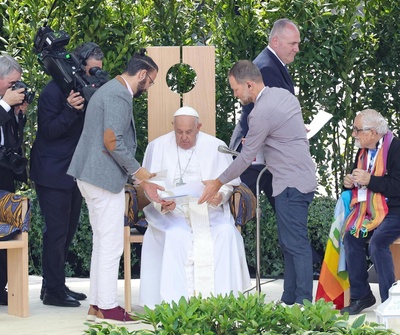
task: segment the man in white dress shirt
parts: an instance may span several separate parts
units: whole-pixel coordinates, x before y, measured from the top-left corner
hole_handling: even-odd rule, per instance
[[[235,179],[223,186],[213,199],[201,205],[196,204],[203,188],[201,181],[216,176],[232,163],[232,156],[218,152],[218,145],[226,145],[221,140],[200,131],[201,125],[198,114],[192,107],[181,107],[174,115],[174,131],[160,137],[148,144],[142,166],[154,173],[166,171],[166,178],[158,182],[167,190],[178,191],[185,187],[192,194],[167,200],[163,205],[152,203],[143,209],[149,224],[144,237],[141,262],[140,304],[152,308],[163,301],[168,303],[199,294],[204,298],[211,295],[237,293],[243,291],[251,286],[242,237],[235,226],[228,202],[234,186],[239,185],[240,179]],[[201,189],[195,193],[196,187]]]

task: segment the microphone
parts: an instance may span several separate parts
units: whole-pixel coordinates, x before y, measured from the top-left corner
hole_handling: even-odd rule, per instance
[[[229,154],[233,156],[238,156],[239,154],[240,153],[234,150],[229,149],[228,147],[223,145],[219,145],[218,147],[218,151],[225,154]]]

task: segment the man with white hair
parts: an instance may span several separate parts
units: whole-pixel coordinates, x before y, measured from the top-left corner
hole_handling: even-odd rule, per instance
[[[387,122],[378,111],[367,109],[358,113],[353,124],[352,135],[355,140],[355,144],[359,149],[356,156],[354,168],[344,179],[344,187],[352,190],[351,210],[344,224],[346,229],[344,241],[346,261],[350,284],[350,305],[340,310],[343,315],[346,311],[351,315],[358,314],[363,310],[374,305],[376,300],[370,288],[368,281],[367,261],[365,251],[366,244],[369,240],[369,252],[378,276],[380,294],[382,302],[388,299],[388,292],[395,280],[393,261],[389,246],[400,236],[400,142],[389,129]]]
[[[203,186],[200,180],[216,177],[232,162],[232,156],[218,152],[218,146],[225,145],[221,140],[200,131],[201,125],[198,114],[192,107],[183,107],[174,112],[174,131],[166,134],[149,143],[142,166],[159,176],[165,170],[166,176],[163,180],[155,181],[165,187],[171,197],[162,204],[151,203],[143,209],[149,225],[144,237],[141,262],[140,304],[151,307],[164,301],[169,303],[173,301],[178,302],[181,297],[187,298],[200,293],[204,298],[213,294],[227,294],[240,292],[251,286],[245,255],[243,240],[235,226],[228,202],[234,186],[239,185],[239,179],[235,179],[226,185],[207,203],[197,205]]]

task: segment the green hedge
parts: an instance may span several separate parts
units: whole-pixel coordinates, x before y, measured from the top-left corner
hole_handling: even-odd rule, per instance
[[[283,272],[283,261],[281,252],[278,242],[275,216],[269,204],[265,198],[261,197],[260,206],[262,209],[262,216],[260,221],[261,231],[261,276],[280,276]],[[85,204],[82,207],[79,227],[71,246],[66,266],[66,276],[87,277],[89,276],[92,243],[92,237],[87,208]],[[310,237],[313,247],[322,258],[332,219],[335,200],[325,197],[316,197],[310,207],[309,218],[309,227]],[[29,238],[29,266],[30,274],[41,275],[42,235],[42,231],[44,223],[34,190],[27,193],[31,200],[31,211],[32,217]],[[242,231],[245,244],[248,265],[252,274],[256,265],[256,226],[255,219],[246,224]],[[139,245],[132,245],[131,251],[132,263],[132,273],[138,277],[139,272],[140,256],[141,249]],[[120,274],[122,279],[123,259],[121,259]]]
[[[104,68],[112,77],[121,72],[130,56],[141,47],[156,46],[183,46],[206,45],[215,47],[216,83],[216,103],[215,107],[217,136],[228,143],[236,122],[236,102],[227,80],[227,72],[238,59],[253,59],[266,46],[269,32],[275,20],[286,17],[298,23],[302,40],[299,54],[289,68],[296,85],[305,123],[309,123],[319,109],[333,114],[333,118],[310,142],[310,149],[317,166],[318,181],[329,196],[336,197],[340,192],[344,176],[352,166],[354,147],[351,135],[351,124],[357,111],[368,107],[378,109],[388,120],[391,129],[398,130],[400,123],[397,113],[400,109],[400,41],[400,8],[398,0],[363,1],[355,0],[322,1],[316,0],[206,0],[202,1],[184,0],[177,1],[155,0],[85,0],[58,1],[54,11],[50,13],[54,0],[20,0],[17,7],[14,0],[0,1],[0,52],[6,52],[16,57],[24,69],[23,80],[39,94],[49,78],[43,71],[33,51],[33,41],[37,30],[46,23],[54,30],[65,30],[71,37],[67,50],[72,50],[83,41],[92,41],[100,45],[105,54]],[[141,160],[147,141],[147,102],[144,94],[140,99],[136,99],[134,111],[138,141],[137,157]],[[27,155],[35,138],[37,123],[37,98],[28,111],[28,120],[25,130],[25,147]]]

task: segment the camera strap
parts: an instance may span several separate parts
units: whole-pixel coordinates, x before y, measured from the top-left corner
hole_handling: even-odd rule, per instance
[[[22,146],[23,138],[23,130],[24,126],[23,115],[22,111],[20,110],[18,114],[18,141],[16,145],[13,147],[12,145],[11,148],[13,150],[17,150]]]

